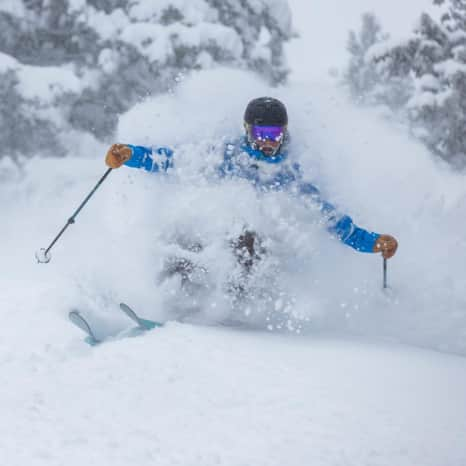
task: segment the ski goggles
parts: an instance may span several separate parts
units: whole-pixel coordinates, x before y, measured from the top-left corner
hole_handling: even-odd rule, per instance
[[[279,143],[283,140],[285,133],[285,127],[281,126],[263,126],[251,125],[249,130],[251,139],[257,141],[266,141],[266,140]]]

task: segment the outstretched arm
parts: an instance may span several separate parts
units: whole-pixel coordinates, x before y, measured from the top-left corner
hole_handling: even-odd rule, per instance
[[[115,169],[125,165],[134,168],[141,168],[147,171],[152,172],[166,171],[173,166],[172,156],[173,152],[171,149],[164,147],[154,149],[142,146],[138,146],[122,144],[115,144],[111,146],[106,155],[106,162],[108,166]]]
[[[337,237],[340,241],[356,250],[361,252],[376,253],[381,252],[385,258],[391,258],[396,252],[398,244],[395,238],[391,236],[368,231],[362,228],[357,226],[349,216],[339,213],[335,206],[322,199],[319,191],[315,186],[310,183],[301,183],[299,190],[302,196],[310,199],[318,206],[326,221],[326,227],[329,232]]]

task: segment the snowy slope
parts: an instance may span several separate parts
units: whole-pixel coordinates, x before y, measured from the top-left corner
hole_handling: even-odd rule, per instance
[[[10,466],[153,465],[237,465],[393,466],[462,466],[466,460],[464,445],[466,430],[463,401],[466,387],[466,365],[463,359],[429,352],[377,344],[315,338],[311,339],[226,329],[194,327],[184,324],[170,324],[166,329],[141,337],[107,344],[97,349],[88,349],[70,336],[66,345],[39,345],[27,355],[2,351],[3,380],[1,397],[0,452],[2,463]]]
[[[462,357],[404,346],[400,342],[466,355],[465,176],[450,172],[407,136],[403,128],[391,126],[369,111],[355,109],[324,71],[313,74],[304,62],[301,69],[296,63],[291,86],[273,91],[255,78],[235,70],[207,71],[181,83],[173,94],[145,102],[120,118],[119,141],[143,144],[167,144],[177,147],[177,176],[164,180],[128,169],[115,170],[53,251],[53,261],[45,267],[34,264],[33,251],[47,244],[106,169],[102,161],[106,147],[87,140],[70,141],[72,156],[64,160],[34,158],[22,170],[4,160],[0,163],[2,216],[0,273],[2,324],[0,335],[0,361],[4,375],[0,389],[0,464],[9,466],[76,465],[279,465],[461,466],[466,464],[466,360]],[[328,237],[315,215],[284,196],[272,195],[260,201],[253,190],[239,181],[216,186],[204,182],[221,153],[219,141],[240,135],[242,110],[250,97],[269,93],[282,97],[289,105],[293,150],[311,180],[363,226],[396,235],[400,240],[400,253],[389,265],[390,294],[381,293],[381,258],[356,253]],[[69,308],[80,307],[102,334],[127,329],[129,321],[117,311],[117,303],[126,300],[147,317],[170,319],[177,315],[177,282],[155,285],[165,257],[179,252],[172,236],[180,233],[201,238],[207,247],[196,258],[210,269],[214,287],[191,324],[170,323],[166,328],[139,338],[113,341],[93,350],[82,343],[80,332],[66,321]],[[262,232],[273,255],[265,261],[258,285],[271,285],[283,294],[270,304],[258,303],[233,315],[218,285],[228,280],[234,264],[227,242],[247,224]],[[335,66],[343,65],[330,44],[340,33],[341,18],[335,31],[329,23],[324,56],[335,56]],[[308,29],[320,33],[293,44],[296,50],[317,42],[323,29]],[[214,325],[231,316],[243,321],[242,329]],[[320,2],[319,13],[330,18],[337,2]],[[300,27],[307,3],[296,4]]]

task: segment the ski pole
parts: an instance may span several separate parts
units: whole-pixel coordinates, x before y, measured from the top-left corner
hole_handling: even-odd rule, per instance
[[[383,260],[383,289],[387,289],[388,288],[387,279],[387,260],[385,257]]]
[[[42,248],[35,253],[36,258],[39,263],[49,263],[51,259],[50,251],[66,230],[70,225],[74,224],[77,216],[80,212],[97,190],[113,169],[109,168],[97,183],[78,208],[68,220],[65,225],[47,248]]]

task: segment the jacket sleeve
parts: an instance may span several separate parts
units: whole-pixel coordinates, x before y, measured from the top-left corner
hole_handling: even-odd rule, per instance
[[[301,183],[299,186],[299,193],[304,198],[312,201],[319,209],[325,220],[327,230],[330,234],[334,235],[343,243],[360,252],[373,252],[374,245],[380,234],[368,231],[357,226],[349,216],[339,213],[335,206],[322,199],[319,191],[315,186],[310,183]]]
[[[134,168],[141,168],[149,172],[166,172],[173,167],[173,150],[166,147],[152,148],[141,146],[136,146],[127,144],[132,150],[132,158],[125,163],[126,166]]]

